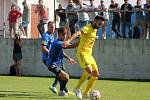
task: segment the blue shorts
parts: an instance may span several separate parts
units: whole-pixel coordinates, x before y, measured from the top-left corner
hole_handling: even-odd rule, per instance
[[[20,27],[25,28],[27,28],[29,23],[28,21],[23,21],[20,25]]]

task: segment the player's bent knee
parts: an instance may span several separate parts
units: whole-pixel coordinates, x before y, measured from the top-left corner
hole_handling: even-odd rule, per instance
[[[64,80],[67,81],[69,80],[69,76],[66,72],[64,75]]]
[[[62,80],[67,81],[69,80],[69,76],[66,72],[62,71],[59,73],[59,76]]]
[[[90,76],[92,73],[92,68],[90,67],[86,67],[85,70]]]
[[[92,74],[93,77],[99,77],[99,75],[98,71],[93,71]]]

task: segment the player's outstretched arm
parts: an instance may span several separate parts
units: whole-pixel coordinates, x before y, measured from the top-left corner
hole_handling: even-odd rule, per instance
[[[72,35],[69,39],[63,42],[63,44],[66,48],[69,44],[70,46],[70,44],[74,39],[80,35],[81,35],[82,32],[80,31],[78,31]]]
[[[69,49],[76,48],[78,46],[79,42],[79,41],[72,43],[67,46],[62,47],[65,49]]]
[[[70,64],[73,64],[78,63],[76,61],[67,55],[67,54],[63,52],[64,56],[68,61]]]

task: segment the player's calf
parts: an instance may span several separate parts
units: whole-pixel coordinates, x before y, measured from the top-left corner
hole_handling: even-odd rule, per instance
[[[59,74],[59,76],[62,80],[67,81],[69,80],[69,76],[65,71],[61,70]]]
[[[69,79],[69,75],[64,71],[62,69],[59,73],[59,77],[60,87],[60,93],[66,92],[65,91],[66,85]]]

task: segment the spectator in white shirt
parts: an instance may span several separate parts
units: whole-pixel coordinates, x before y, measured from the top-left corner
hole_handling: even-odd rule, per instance
[[[89,0],[90,2],[90,6],[87,7],[87,8],[89,12],[88,13],[89,18],[89,22],[93,21],[97,14],[98,13],[94,11],[96,7],[95,7],[93,3],[95,1],[93,0]]]
[[[86,11],[86,5],[85,7],[81,1],[77,7],[78,13],[78,22],[77,23],[79,30],[84,27],[84,26],[88,24],[89,18],[89,17]],[[78,31],[78,30],[77,29],[77,31]]]

